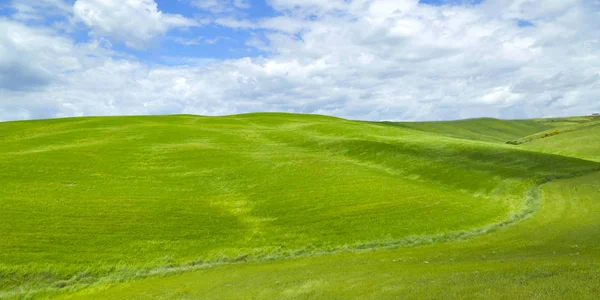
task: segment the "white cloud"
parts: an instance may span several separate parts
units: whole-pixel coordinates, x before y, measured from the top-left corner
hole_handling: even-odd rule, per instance
[[[199,25],[196,21],[184,17],[180,15],[163,13],[159,11],[156,2],[152,0],[77,0],[73,7],[75,16],[84,23],[91,28],[93,33],[97,35],[106,37],[123,42],[129,47],[136,48],[143,48],[155,37],[161,35],[174,28],[185,28]]]
[[[32,90],[10,88],[10,83],[0,88],[0,119],[51,117],[57,116],[164,113],[227,114],[254,111],[288,111],[329,114],[351,118],[379,120],[441,119],[486,116],[507,118],[583,114],[600,111],[600,39],[596,36],[600,29],[600,8],[589,1],[571,1],[565,6],[562,1],[550,0],[541,8],[530,4],[534,1],[516,0],[509,1],[489,0],[480,5],[437,7],[419,4],[416,0],[382,0],[328,1],[270,0],[270,4],[283,13],[273,18],[250,20],[223,16],[216,19],[218,24],[240,30],[251,29],[255,32],[246,44],[264,51],[264,57],[223,60],[212,60],[170,57],[181,66],[150,66],[135,60],[101,55],[86,64],[82,49],[67,39],[44,30],[37,30],[13,23],[3,26],[15,26],[47,44],[31,42],[23,44],[14,37],[0,34],[0,48],[11,55],[0,55],[0,67],[10,65],[59,79],[47,81]],[[157,23],[164,22],[164,16],[156,8],[134,13],[133,24],[149,19],[150,25],[138,29],[124,21],[128,9],[105,18],[97,16],[107,12],[105,5],[98,14],[88,13],[94,32],[122,40],[131,40],[144,44],[149,38],[165,32]],[[526,19],[534,23],[533,27],[519,28],[514,19]],[[85,51],[107,51],[89,45]],[[53,63],[51,58],[64,59],[65,63]],[[18,50],[30,55],[18,58]]]
[[[488,0],[483,3],[484,9],[490,12],[503,11],[503,17],[533,20],[540,19],[552,19],[562,16],[567,10],[581,5],[582,1],[578,0],[553,0],[545,1],[542,6],[538,0]]]
[[[242,9],[247,9],[251,7],[251,5],[250,0],[234,0],[233,4],[234,6],[234,7]]]
[[[72,8],[62,0],[17,0],[19,1],[12,0],[11,7],[16,12],[12,15],[13,19],[24,21],[42,21],[49,16],[68,16]]]
[[[0,19],[0,88],[12,90],[25,90],[45,85],[56,79],[56,76],[66,72],[70,72],[80,69],[81,65],[75,56],[73,43],[68,39],[58,36],[50,30],[33,29],[15,22]]]
[[[198,36],[200,37],[190,38],[175,37],[174,36],[173,41],[181,45],[186,46],[194,46],[203,44],[212,45],[216,44],[222,40],[232,40],[228,37],[223,37],[207,38],[202,36]]]
[[[230,14],[236,12],[236,10],[243,10],[247,9],[251,7],[251,1],[247,0],[190,0],[192,5],[202,10],[207,11],[213,14]]]

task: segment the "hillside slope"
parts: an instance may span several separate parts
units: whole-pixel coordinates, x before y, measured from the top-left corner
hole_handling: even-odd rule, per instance
[[[530,142],[523,145],[525,148],[534,149],[538,151],[557,154],[591,160],[600,161],[600,121],[593,121],[573,126],[563,128],[559,134],[547,138],[539,139],[535,139]]]
[[[557,181],[542,186],[543,204],[540,211],[530,219],[505,229],[466,241],[436,244],[421,247],[363,253],[350,253],[282,261],[229,265],[168,276],[135,281],[114,286],[102,286],[70,295],[63,299],[121,299],[144,298],[169,299],[507,299],[596,299],[600,291],[600,239],[597,234],[600,229],[600,172],[581,177]]]
[[[387,124],[404,128],[408,128],[431,133],[464,139],[477,140],[495,142],[504,142],[530,135],[553,128],[560,123],[546,123],[535,120],[503,120],[488,118],[481,118],[479,119],[474,119],[451,121],[425,122],[390,122],[385,124]]]
[[[431,244],[437,252],[445,250],[444,242],[460,241],[492,232],[524,220],[538,209],[540,199],[535,186],[553,179],[585,175],[600,169],[600,163],[498,143],[508,137],[548,129],[537,122],[516,121],[509,133],[494,127],[484,139],[485,130],[478,128],[476,136],[437,134],[386,124],[368,123],[314,115],[272,114],[248,114],[224,117],[174,116],[152,117],[97,117],[0,123],[0,225],[4,238],[0,246],[0,297],[52,295],[103,283],[118,282],[153,275],[229,264],[327,255],[322,260],[348,252],[380,250]]]

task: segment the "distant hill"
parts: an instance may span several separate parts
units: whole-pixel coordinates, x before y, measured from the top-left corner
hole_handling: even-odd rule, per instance
[[[414,129],[421,131],[459,138],[495,142],[505,142],[553,128],[553,126],[545,123],[534,120],[503,120],[488,118],[482,118],[478,119],[473,119],[453,121],[425,122],[400,122],[388,123],[398,127]]]

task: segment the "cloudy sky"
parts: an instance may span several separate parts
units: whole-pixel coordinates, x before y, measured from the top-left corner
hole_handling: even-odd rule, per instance
[[[183,114],[218,115],[260,111],[278,111],[325,114],[354,119],[383,120],[432,120],[480,117],[517,118],[590,114],[600,111],[600,0],[242,0],[0,0],[0,120],[13,120],[88,115]]]

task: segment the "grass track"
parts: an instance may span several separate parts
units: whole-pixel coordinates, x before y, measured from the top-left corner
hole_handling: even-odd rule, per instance
[[[187,274],[200,277],[218,272],[250,275],[263,267],[278,266],[279,262],[259,263],[266,259],[285,259],[333,253],[337,254],[299,260],[329,268],[355,256],[342,253],[436,243],[432,245],[387,252],[410,256],[423,251],[482,253],[468,242],[441,243],[491,232],[511,232],[529,220],[505,230],[496,230],[529,216],[537,206],[528,193],[536,184],[557,178],[578,176],[600,169],[593,147],[578,147],[553,140],[566,134],[542,140],[548,145],[504,145],[504,141],[559,126],[571,126],[569,119],[549,125],[542,120],[522,121],[476,120],[429,124],[396,125],[358,122],[322,116],[279,114],[252,114],[224,117],[183,116],[83,118],[0,123],[0,183],[0,230],[6,237],[0,248],[0,296],[48,296],[76,290],[91,284],[100,288],[111,282],[125,281],[145,276],[150,272],[160,273],[242,261],[255,261]],[[224,288],[217,283],[180,291],[174,287],[172,297],[201,295]],[[582,140],[593,139],[597,131],[587,125],[567,133]],[[305,298],[313,294],[287,294],[276,287],[271,295],[287,298]],[[330,290],[312,280],[298,289]],[[141,286],[122,290],[122,296],[138,294],[146,281],[140,281]],[[524,246],[522,250],[543,265],[547,262]],[[364,267],[374,272],[385,270],[380,263]],[[359,254],[368,261],[379,252]],[[509,272],[499,282],[514,281]],[[178,277],[161,277],[165,284]],[[360,271],[354,281],[366,280]],[[244,289],[243,278],[238,277],[239,288]],[[494,245],[514,242],[500,239]],[[464,268],[474,263],[464,259]],[[495,233],[471,240],[494,237]],[[283,266],[295,263],[283,260]],[[550,264],[548,268],[567,266]],[[262,296],[248,290],[248,295]]]

